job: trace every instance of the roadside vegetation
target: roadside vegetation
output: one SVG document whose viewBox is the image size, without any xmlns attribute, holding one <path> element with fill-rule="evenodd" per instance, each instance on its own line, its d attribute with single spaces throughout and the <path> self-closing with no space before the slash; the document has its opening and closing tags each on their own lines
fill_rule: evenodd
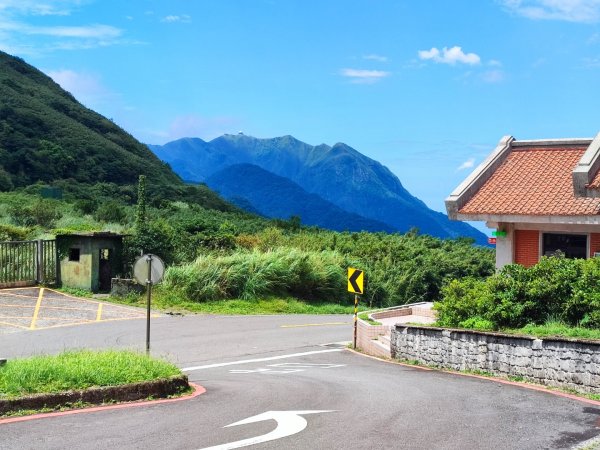
<svg viewBox="0 0 600 450">
<path fill-rule="evenodd" d="M 74 390 L 86 389 L 92 387 L 115 386 L 181 375 L 181 371 L 175 366 L 167 362 L 151 358 L 142 354 L 125 351 L 107 351 L 95 352 L 87 350 L 65 352 L 55 356 L 38 356 L 22 359 L 12 359 L 0 367 L 0 399 L 11 399 L 33 394 L 48 393 L 56 393 Z"/>
<path fill-rule="evenodd" d="M 221 201 L 203 186 L 169 188 L 140 185 L 136 188 L 108 184 L 84 185 L 76 183 L 62 187 L 63 199 L 43 198 L 44 186 L 40 184 L 15 191 L 0 194 L 0 240 L 17 240 L 50 237 L 58 233 L 105 230 L 126 233 L 126 254 L 130 263 L 141 250 L 159 255 L 168 264 L 164 284 L 156 288 L 152 303 L 158 310 L 223 314 L 353 313 L 353 301 L 346 288 L 346 271 L 349 266 L 365 270 L 366 288 L 359 309 L 387 307 L 422 301 L 435 301 L 439 316 L 437 325 L 548 336 L 555 335 L 597 339 L 600 326 L 600 259 L 574 260 L 558 257 L 544 258 L 532 269 L 511 264 L 495 274 L 493 249 L 474 246 L 470 239 L 443 240 L 420 234 L 415 229 L 403 234 L 338 232 L 303 226 L 298 216 L 285 220 L 271 220 L 243 212 Z M 131 304 L 144 304 L 144 296 L 132 295 L 119 301 Z M 124 268 L 123 277 L 131 276 Z"/>
<path fill-rule="evenodd" d="M 473 246 L 471 239 L 443 240 L 420 234 L 415 229 L 403 234 L 338 232 L 302 226 L 300 218 L 294 216 L 288 220 L 269 220 L 222 204 L 211 195 L 204 199 L 198 193 L 207 187 L 190 187 L 192 194 L 179 197 L 165 188 L 149 186 L 143 190 L 109 184 L 85 185 L 75 183 L 61 186 L 62 199 L 41 198 L 47 188 L 40 184 L 16 191 L 0 194 L 0 240 L 47 238 L 59 233 L 105 230 L 128 234 L 125 253 L 130 263 L 142 251 L 159 255 L 167 264 L 164 290 L 157 289 L 156 304 L 171 305 L 167 308 L 207 312 L 240 311 L 264 313 L 352 311 L 353 301 L 346 288 L 346 269 L 351 266 L 365 270 L 366 288 L 360 305 L 372 308 L 438 299 L 443 285 L 453 279 L 465 277 L 482 278 L 494 272 L 493 249 Z M 122 275 L 126 277 L 131 274 L 125 269 Z"/>
<path fill-rule="evenodd" d="M 507 265 L 498 273 L 484 279 L 469 277 L 452 281 L 443 288 L 441 301 L 435 304 L 438 314 L 437 325 L 488 330 L 517 330 L 521 333 L 542 336 L 556 335 L 599 339 L 600 332 L 600 258 L 570 259 L 562 257 L 542 257 L 541 261 L 535 266 L 528 268 L 517 265 Z"/>
</svg>

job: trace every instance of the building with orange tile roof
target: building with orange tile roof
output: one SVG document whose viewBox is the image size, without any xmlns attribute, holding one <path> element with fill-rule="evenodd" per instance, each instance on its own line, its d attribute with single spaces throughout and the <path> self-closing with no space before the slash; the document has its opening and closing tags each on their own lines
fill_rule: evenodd
<svg viewBox="0 0 600 450">
<path fill-rule="evenodd" d="M 568 257 L 588 258 L 600 253 L 600 134 L 593 139 L 571 139 L 519 141 L 511 136 L 503 137 L 493 152 L 452 193 L 445 201 L 449 218 L 456 220 L 485 221 L 488 228 L 496 228 L 496 264 L 498 268 L 511 263 L 517 263 L 527 266 L 537 263 L 542 255 L 553 255 L 559 250 Z"/>
</svg>

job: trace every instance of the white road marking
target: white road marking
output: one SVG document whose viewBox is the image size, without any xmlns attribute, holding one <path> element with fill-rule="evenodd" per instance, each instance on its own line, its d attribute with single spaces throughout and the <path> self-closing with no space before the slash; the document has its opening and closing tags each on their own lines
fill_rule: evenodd
<svg viewBox="0 0 600 450">
<path fill-rule="evenodd" d="M 323 364 L 301 363 L 279 363 L 267 366 L 267 368 L 260 368 L 247 370 L 241 369 L 231 369 L 228 373 L 235 374 L 249 374 L 253 373 L 274 374 L 286 374 L 306 371 L 307 369 L 316 368 L 321 368 L 326 369 L 338 367 L 343 367 L 346 365 L 336 364 Z M 271 369 L 271 367 L 275 368 L 277 369 Z"/>
<path fill-rule="evenodd" d="M 278 367 L 299 368 L 303 369 L 312 368 L 321 368 L 326 369 L 338 367 L 342 367 L 347 366 L 342 364 L 329 364 L 307 363 L 297 363 L 289 362 L 287 363 L 281 363 L 270 365 L 268 367 Z"/>
<path fill-rule="evenodd" d="M 260 362 L 277 360 L 282 359 L 286 359 L 309 355 L 327 353 L 344 351 L 344 349 L 330 349 L 326 350 L 323 350 L 298 353 L 262 358 L 252 359 L 235 361 L 231 362 L 224 363 L 220 363 L 198 366 L 183 368 L 182 371 L 187 372 L 222 367 L 234 365 L 246 364 Z"/>
<path fill-rule="evenodd" d="M 265 368 L 260 368 L 252 370 L 233 369 L 228 372 L 235 374 L 245 374 L 254 373 L 275 374 L 286 374 L 304 371 L 304 369 L 294 369 L 276 370 Z"/>
<path fill-rule="evenodd" d="M 226 428 L 241 425 L 255 423 L 267 420 L 275 420 L 278 426 L 272 431 L 263 435 L 234 442 L 201 449 L 204 450 L 229 450 L 253 445 L 278 439 L 298 433 L 306 428 L 308 422 L 300 415 L 334 412 L 323 410 L 315 410 L 313 411 L 269 411 L 234 423 L 226 426 Z"/>
</svg>

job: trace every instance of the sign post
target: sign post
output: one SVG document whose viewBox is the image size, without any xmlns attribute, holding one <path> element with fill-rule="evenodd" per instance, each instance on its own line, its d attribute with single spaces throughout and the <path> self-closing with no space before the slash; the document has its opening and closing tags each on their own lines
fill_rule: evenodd
<svg viewBox="0 0 600 450">
<path fill-rule="evenodd" d="M 158 256 L 151 254 L 145 254 L 138 258 L 134 264 L 134 277 L 139 284 L 146 285 L 147 291 L 146 345 L 146 352 L 149 356 L 150 350 L 150 329 L 151 307 L 151 298 L 152 286 L 158 283 L 162 280 L 164 273 L 164 263 Z"/>
<path fill-rule="evenodd" d="M 353 348 L 356 349 L 357 345 L 357 324 L 358 304 L 359 300 L 358 295 L 362 295 L 364 292 L 364 272 L 361 270 L 353 268 L 348 268 L 348 292 L 355 293 L 354 300 L 354 327 Z"/>
</svg>

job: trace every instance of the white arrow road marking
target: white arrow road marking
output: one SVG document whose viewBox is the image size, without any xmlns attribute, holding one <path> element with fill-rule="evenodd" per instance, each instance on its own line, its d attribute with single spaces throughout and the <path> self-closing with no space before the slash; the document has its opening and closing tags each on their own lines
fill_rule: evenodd
<svg viewBox="0 0 600 450">
<path fill-rule="evenodd" d="M 229 450 L 244 447 L 274 440 L 289 436 L 298 433 L 306 428 L 308 422 L 300 415 L 334 412 L 330 410 L 315 410 L 311 411 L 270 411 L 236 422 L 225 427 L 230 427 L 254 423 L 269 420 L 275 420 L 278 426 L 272 431 L 263 435 L 234 442 L 206 448 L 200 450 Z"/>
</svg>

